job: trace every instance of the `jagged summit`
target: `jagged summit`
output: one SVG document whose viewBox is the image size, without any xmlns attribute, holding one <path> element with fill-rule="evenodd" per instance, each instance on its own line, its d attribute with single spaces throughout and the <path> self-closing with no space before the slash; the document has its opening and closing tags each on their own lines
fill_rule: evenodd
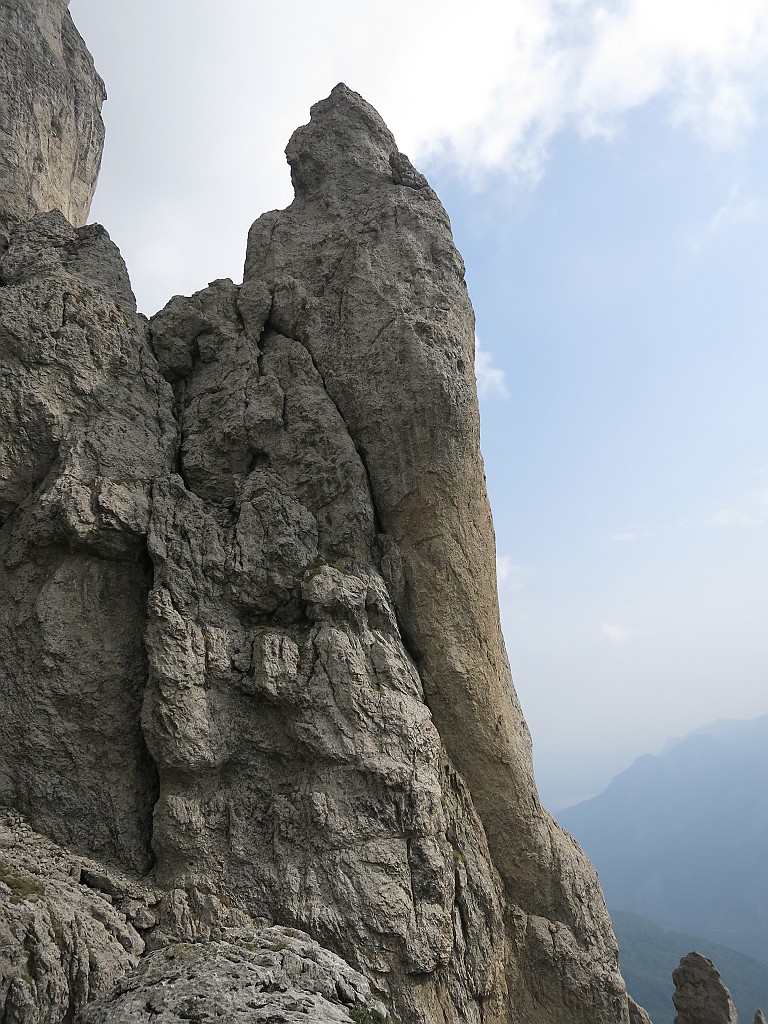
<svg viewBox="0 0 768 1024">
<path fill-rule="evenodd" d="M 292 180 L 298 199 L 316 192 L 344 191 L 365 187 L 365 183 L 391 176 L 389 157 L 398 150 L 394 138 L 377 111 L 358 94 L 340 82 L 327 97 L 312 106 L 310 122 L 293 133 L 286 149 L 286 156 L 290 165 Z"/>
<path fill-rule="evenodd" d="M 313 1020 L 340 1021 L 387 1006 L 402 1023 L 637 1024 L 647 1018 L 627 997 L 597 878 L 582 852 L 541 809 L 533 780 L 529 736 L 513 689 L 497 613 L 493 530 L 483 477 L 473 362 L 474 318 L 446 212 L 372 107 L 340 84 L 287 146 L 298 196 L 290 208 L 259 217 L 249 233 L 243 285 L 220 279 L 191 297 L 177 296 L 148 323 L 135 314 L 122 261 L 104 233 L 70 227 L 59 213 L 16 212 L 0 271 L 0 510 L 0 686 L 0 802 L 16 809 L 4 818 L 0 875 L 0 998 L 8 1024 L 111 1024 L 148 1007 L 170 1023 L 222 1002 L 218 964 L 233 963 L 226 1007 L 256 1023 L 282 1012 L 276 988 Z M 83 209 L 62 186 L 52 205 L 78 220 Z M 18 54 L 25 53 L 26 28 L 10 21 Z M 110 897 L 101 911 L 94 890 Z"/>
</svg>

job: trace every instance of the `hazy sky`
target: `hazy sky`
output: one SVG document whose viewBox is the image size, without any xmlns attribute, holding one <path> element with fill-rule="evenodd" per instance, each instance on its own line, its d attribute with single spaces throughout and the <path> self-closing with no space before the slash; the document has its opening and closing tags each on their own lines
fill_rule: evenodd
<svg viewBox="0 0 768 1024">
<path fill-rule="evenodd" d="M 107 84 L 107 146 L 92 218 L 105 224 L 126 258 L 141 309 L 150 315 L 174 293 L 190 293 L 217 277 L 241 278 L 247 228 L 262 211 L 288 204 L 292 194 L 283 149 L 293 129 L 308 120 L 309 107 L 342 79 L 378 107 L 403 149 L 428 176 L 451 216 L 477 315 L 484 455 L 497 532 L 502 617 L 515 680 L 531 730 L 542 796 L 555 809 L 593 794 L 638 755 L 718 717 L 752 717 L 768 712 L 768 451 L 767 372 L 768 280 L 768 4 L 763 0 L 549 0 L 409 2 L 201 0 L 70 0 L 72 14 Z"/>
</svg>

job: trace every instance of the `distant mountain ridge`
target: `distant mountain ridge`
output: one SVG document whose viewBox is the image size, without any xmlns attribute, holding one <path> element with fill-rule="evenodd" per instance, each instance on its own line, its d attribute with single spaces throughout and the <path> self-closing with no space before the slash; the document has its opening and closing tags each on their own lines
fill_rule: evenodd
<svg viewBox="0 0 768 1024">
<path fill-rule="evenodd" d="M 768 714 L 754 719 L 740 719 L 722 718 L 706 724 L 686 735 L 669 739 L 660 753 L 662 757 L 692 737 L 701 736 L 712 737 L 738 746 L 742 749 L 749 751 L 768 766 L 768 748 L 765 743 L 768 732 Z"/>
<path fill-rule="evenodd" d="M 702 937 L 664 929 L 642 916 L 624 911 L 610 911 L 619 946 L 622 971 L 630 995 L 645 1007 L 655 1024 L 673 1024 L 675 1013 L 672 997 L 673 987 L 670 975 L 680 959 L 694 949 L 712 959 L 730 993 L 742 1024 L 750 1024 L 757 1009 L 768 1007 L 768 965 Z"/>
<path fill-rule="evenodd" d="M 668 744 L 660 756 L 644 755 L 613 780 L 602 794 L 559 813 L 559 821 L 582 844 L 598 870 L 609 906 L 640 914 L 665 927 L 700 935 L 763 961 L 768 961 L 768 715 L 748 721 L 720 720 Z"/>
</svg>

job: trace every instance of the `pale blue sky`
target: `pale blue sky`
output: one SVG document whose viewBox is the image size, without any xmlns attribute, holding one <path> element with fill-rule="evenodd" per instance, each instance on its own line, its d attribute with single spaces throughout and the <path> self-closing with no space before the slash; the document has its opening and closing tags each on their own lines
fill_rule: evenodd
<svg viewBox="0 0 768 1024">
<path fill-rule="evenodd" d="M 513 672 L 533 737 L 541 795 L 554 808 L 591 795 L 639 754 L 717 717 L 745 717 L 768 713 L 768 542 L 767 364 L 768 138 L 768 10 L 764 0 L 631 0 L 609 4 L 585 0 L 536 0 L 373 4 L 224 0 L 213 9 L 199 0 L 132 1 L 72 0 L 71 11 L 107 83 L 107 149 L 93 213 L 123 249 L 142 309 L 150 314 L 175 292 L 189 293 L 218 276 L 240 277 L 247 229 L 255 216 L 292 198 L 282 148 L 311 105 L 342 79 L 374 103 L 443 199 L 465 258 L 481 343 L 483 443 L 498 540 L 502 614 Z"/>
<path fill-rule="evenodd" d="M 566 135 L 553 141 L 545 174 L 532 193 L 516 198 L 497 188 L 466 200 L 458 183 L 442 188 L 467 265 L 481 342 L 504 373 L 504 396 L 490 390 L 482 404 L 484 453 L 502 566 L 500 589 L 505 631 L 518 690 L 534 737 L 542 794 L 555 806 L 575 802 L 642 751 L 655 751 L 665 738 L 720 716 L 752 716 L 768 711 L 768 542 L 768 414 L 766 410 L 768 296 L 764 255 L 768 249 L 768 134 L 761 128 L 736 151 L 714 152 L 688 132 L 673 130 L 654 107 L 630 115 L 621 133 L 609 142 Z"/>
</svg>

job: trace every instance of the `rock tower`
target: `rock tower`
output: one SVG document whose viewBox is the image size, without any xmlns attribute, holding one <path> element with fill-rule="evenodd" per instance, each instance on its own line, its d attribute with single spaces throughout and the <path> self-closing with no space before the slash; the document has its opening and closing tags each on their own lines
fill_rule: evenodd
<svg viewBox="0 0 768 1024">
<path fill-rule="evenodd" d="M 675 1024 L 737 1024 L 737 1014 L 728 990 L 721 980 L 720 975 L 712 961 L 700 953 L 693 951 L 682 958 L 679 965 L 673 972 L 673 980 L 675 984 L 673 999 L 676 1010 Z M 758 1010 L 758 1020 L 762 1013 Z"/>
</svg>

